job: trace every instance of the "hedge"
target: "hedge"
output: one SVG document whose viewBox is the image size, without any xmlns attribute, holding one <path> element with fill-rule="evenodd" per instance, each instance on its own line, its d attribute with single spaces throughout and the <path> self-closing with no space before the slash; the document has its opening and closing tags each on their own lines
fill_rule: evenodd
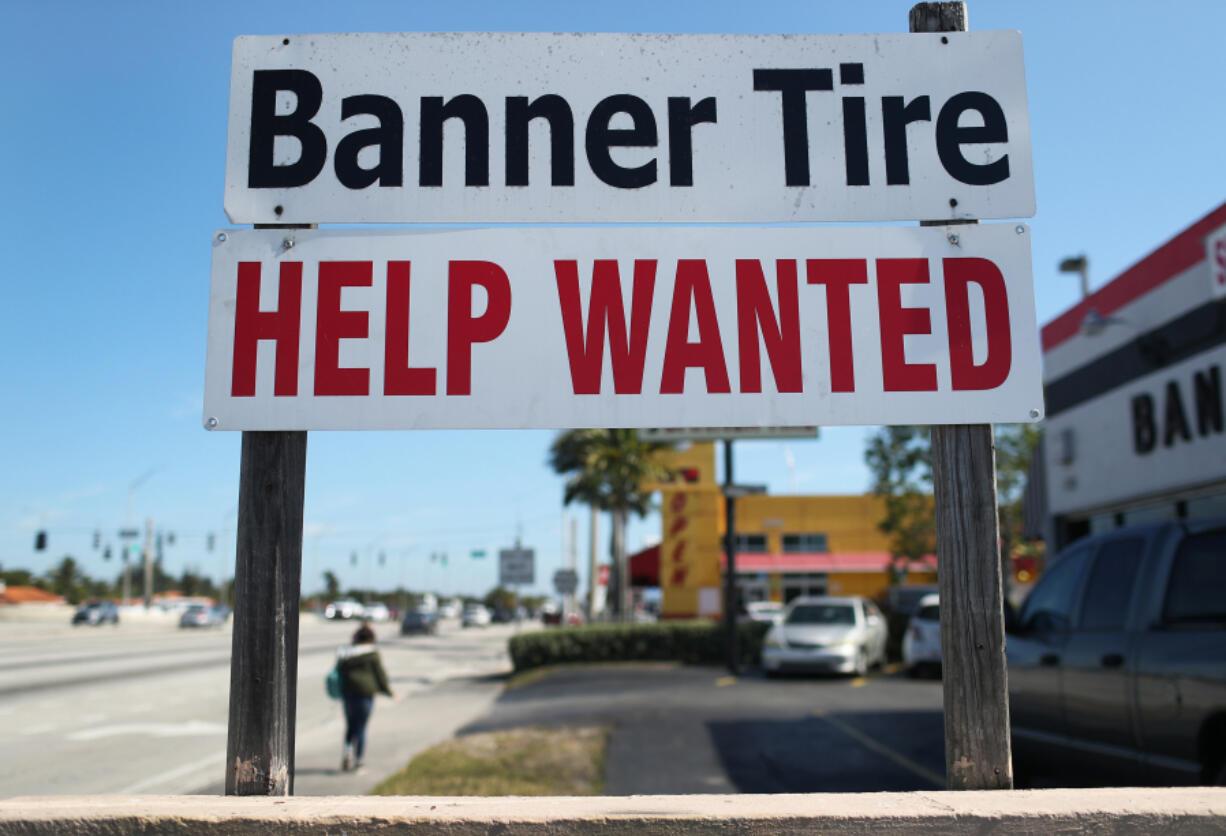
<svg viewBox="0 0 1226 836">
<path fill-rule="evenodd" d="M 519 634 L 509 639 L 509 652 L 516 672 L 548 665 L 582 662 L 634 661 L 677 661 L 685 663 L 719 663 L 725 661 L 724 630 L 722 623 L 707 621 L 665 621 L 656 623 L 600 624 L 562 628 Z M 751 665 L 759 663 L 762 640 L 770 623 L 746 621 L 738 624 L 738 653 L 741 664 Z"/>
</svg>

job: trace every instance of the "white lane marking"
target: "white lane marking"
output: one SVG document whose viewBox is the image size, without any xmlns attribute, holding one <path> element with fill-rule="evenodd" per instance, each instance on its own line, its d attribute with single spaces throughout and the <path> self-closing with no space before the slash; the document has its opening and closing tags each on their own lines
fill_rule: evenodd
<svg viewBox="0 0 1226 836">
<path fill-rule="evenodd" d="M 164 773 L 147 778 L 115 791 L 118 795 L 126 795 L 137 794 L 157 785 L 183 777 L 206 768 L 220 767 L 225 761 L 225 754 L 213 754 Z"/>
<path fill-rule="evenodd" d="M 67 735 L 67 739 L 73 741 L 90 741 L 102 738 L 124 735 L 144 735 L 162 738 L 217 735 L 226 733 L 228 727 L 224 724 L 194 720 L 181 723 L 145 723 L 115 724 L 86 729 Z"/>
</svg>

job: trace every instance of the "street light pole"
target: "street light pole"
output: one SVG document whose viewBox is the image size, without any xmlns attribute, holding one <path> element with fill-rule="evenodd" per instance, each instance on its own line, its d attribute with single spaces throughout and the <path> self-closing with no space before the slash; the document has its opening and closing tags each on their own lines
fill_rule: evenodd
<svg viewBox="0 0 1226 836">
<path fill-rule="evenodd" d="M 1088 275 L 1088 258 L 1084 253 L 1079 255 L 1064 258 L 1059 264 L 1058 268 L 1061 273 L 1078 273 L 1080 280 L 1081 299 L 1085 299 L 1089 296 Z"/>
</svg>

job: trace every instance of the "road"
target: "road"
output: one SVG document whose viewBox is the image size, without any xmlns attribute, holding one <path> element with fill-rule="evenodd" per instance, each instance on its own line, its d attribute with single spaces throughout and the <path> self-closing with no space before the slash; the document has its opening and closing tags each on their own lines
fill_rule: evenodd
<svg viewBox="0 0 1226 836">
<path fill-rule="evenodd" d="M 220 793 L 224 774 L 231 637 L 229 629 L 183 630 L 165 623 L 73 628 L 66 625 L 2 623 L 0 629 L 0 782 L 0 796 L 115 793 Z M 442 739 L 491 706 L 501 687 L 500 677 L 510 669 L 505 643 L 514 628 L 507 626 L 462 630 L 455 622 L 445 622 L 438 636 L 398 637 L 395 624 L 377 625 L 380 648 L 399 702 L 379 699 L 371 722 L 367 771 L 361 774 L 339 772 L 343 724 L 339 703 L 327 699 L 322 683 L 338 646 L 347 642 L 356 624 L 303 616 L 300 633 L 295 795 L 365 793 L 382 776 L 404 765 L 415 752 Z"/>
</svg>

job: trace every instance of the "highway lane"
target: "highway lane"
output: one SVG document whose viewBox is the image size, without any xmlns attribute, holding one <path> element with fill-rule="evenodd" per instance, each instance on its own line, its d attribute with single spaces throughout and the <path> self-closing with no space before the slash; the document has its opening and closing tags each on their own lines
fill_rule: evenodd
<svg viewBox="0 0 1226 836">
<path fill-rule="evenodd" d="M 180 630 L 172 626 L 139 624 L 76 629 L 59 625 L 1 624 L 0 629 L 0 749 L 0 796 L 99 793 L 184 793 L 221 790 L 228 710 L 230 631 L 223 630 Z M 380 777 L 378 767 L 397 768 L 417 749 L 443 738 L 493 700 L 499 684 L 488 677 L 509 671 L 505 642 L 514 628 L 503 626 L 468 631 L 447 622 L 438 636 L 399 637 L 394 624 L 377 625 L 382 653 L 400 702 L 380 701 L 371 730 L 383 762 L 372 756 L 368 777 L 339 774 L 341 725 L 339 704 L 326 698 L 322 684 L 338 646 L 346 643 L 356 625 L 306 616 L 301 623 L 297 728 L 298 794 L 363 791 Z"/>
</svg>

